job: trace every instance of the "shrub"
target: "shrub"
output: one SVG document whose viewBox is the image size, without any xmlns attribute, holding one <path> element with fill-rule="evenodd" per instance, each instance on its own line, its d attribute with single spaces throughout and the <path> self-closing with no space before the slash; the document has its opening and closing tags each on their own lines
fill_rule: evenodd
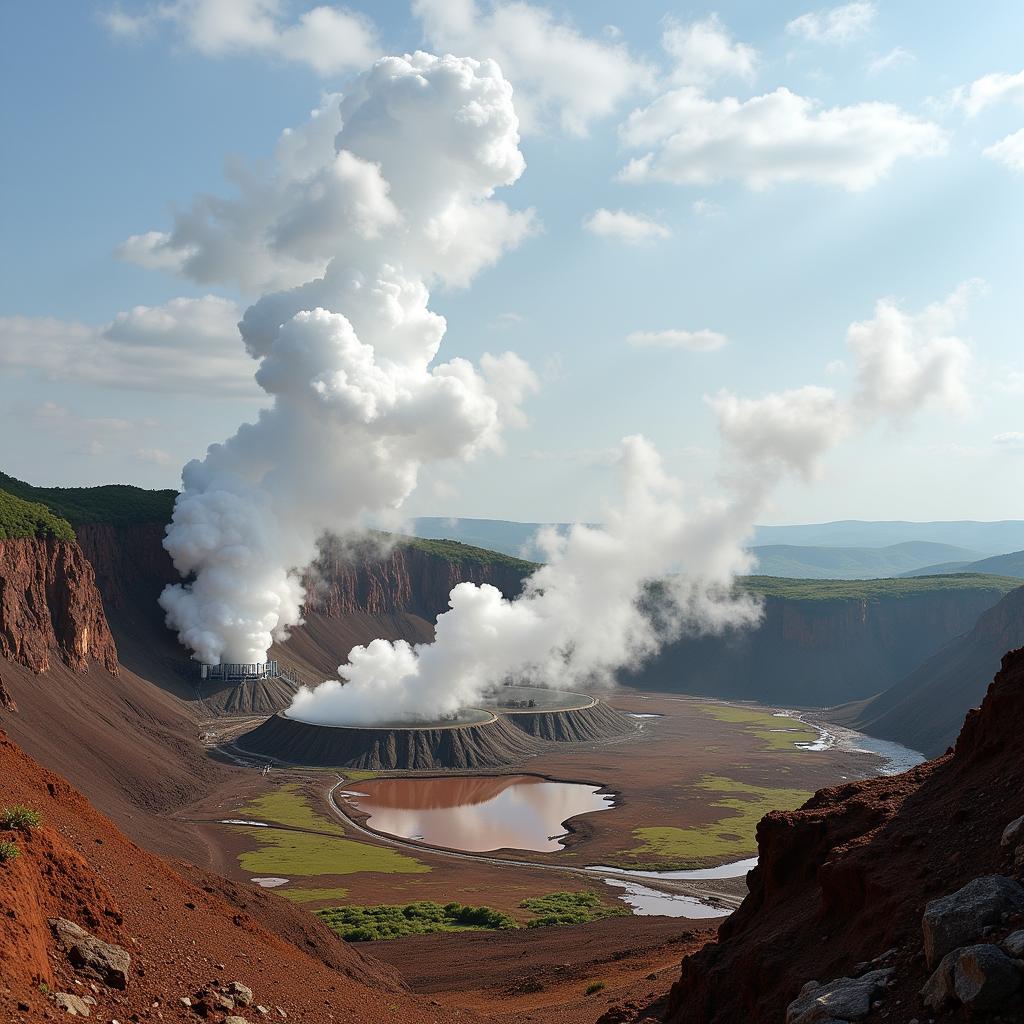
<svg viewBox="0 0 1024 1024">
<path fill-rule="evenodd" d="M 557 892 L 523 901 L 520 906 L 537 916 L 527 923 L 528 928 L 586 923 L 614 916 L 624 916 L 627 912 L 624 906 L 606 906 L 598 895 L 587 891 Z"/>
<path fill-rule="evenodd" d="M 4 863 L 15 859 L 20 856 L 20 851 L 15 843 L 6 841 L 0 841 L 0 863 Z"/>
<path fill-rule="evenodd" d="M 317 912 L 327 925 L 344 940 L 354 942 L 395 938 L 407 935 L 447 931 L 516 928 L 514 919 L 494 908 L 468 906 L 453 902 L 444 905 L 431 901 L 415 901 L 405 905 L 350 906 L 325 909 Z"/>
<path fill-rule="evenodd" d="M 39 813 L 30 807 L 23 805 L 14 805 L 0 810 L 0 828 L 7 829 L 29 830 L 39 826 L 41 819 Z"/>
<path fill-rule="evenodd" d="M 585 996 L 591 996 L 601 991 L 606 987 L 604 981 L 597 981 L 588 985 L 585 991 Z"/>
</svg>

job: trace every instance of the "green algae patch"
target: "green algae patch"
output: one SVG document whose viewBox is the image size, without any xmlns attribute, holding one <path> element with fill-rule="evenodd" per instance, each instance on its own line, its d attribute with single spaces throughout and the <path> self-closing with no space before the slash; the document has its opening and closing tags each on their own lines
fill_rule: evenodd
<svg viewBox="0 0 1024 1024">
<path fill-rule="evenodd" d="M 297 903 L 325 902 L 345 900 L 348 896 L 348 889 L 341 887 L 325 888 L 281 888 L 276 890 L 277 894 Z"/>
<path fill-rule="evenodd" d="M 286 784 L 251 801 L 238 813 L 241 818 L 272 823 L 271 827 L 249 826 L 231 826 L 233 830 L 254 840 L 258 848 L 238 854 L 240 867 L 254 875 L 311 877 L 318 876 L 337 876 L 366 872 L 386 874 L 416 874 L 429 872 L 429 866 L 390 847 L 374 845 L 348 838 L 343 828 L 315 810 L 297 784 Z M 274 829 L 273 824 L 286 827 Z"/>
<path fill-rule="evenodd" d="M 701 703 L 696 706 L 702 711 L 719 721 L 739 725 L 749 734 L 762 741 L 767 749 L 778 751 L 794 751 L 796 742 L 812 743 L 818 739 L 818 730 L 795 718 L 777 715 L 760 709 L 713 703 Z"/>
<path fill-rule="evenodd" d="M 730 859 L 739 859 L 756 853 L 755 831 L 758 821 L 771 810 L 791 810 L 803 804 L 812 794 L 804 790 L 757 786 L 718 776 L 704 776 L 696 786 L 719 796 L 709 806 L 727 811 L 720 819 L 712 823 L 688 828 L 659 826 L 634 829 L 634 835 L 642 844 L 626 852 L 628 856 L 665 867 L 687 868 Z"/>
</svg>

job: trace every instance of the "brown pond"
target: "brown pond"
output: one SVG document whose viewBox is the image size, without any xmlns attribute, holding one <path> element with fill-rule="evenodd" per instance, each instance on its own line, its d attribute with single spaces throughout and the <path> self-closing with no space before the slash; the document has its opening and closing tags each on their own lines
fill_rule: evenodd
<svg viewBox="0 0 1024 1024">
<path fill-rule="evenodd" d="M 554 782 L 531 776 L 500 776 L 415 779 L 389 779 L 360 783 L 342 794 L 369 816 L 367 824 L 375 830 L 398 837 L 421 840 L 427 844 L 472 852 L 490 851 L 505 848 L 542 852 L 558 851 L 566 831 L 563 823 L 577 815 L 608 809 L 614 804 L 612 794 L 598 795 L 598 787 L 576 783 Z"/>
</svg>

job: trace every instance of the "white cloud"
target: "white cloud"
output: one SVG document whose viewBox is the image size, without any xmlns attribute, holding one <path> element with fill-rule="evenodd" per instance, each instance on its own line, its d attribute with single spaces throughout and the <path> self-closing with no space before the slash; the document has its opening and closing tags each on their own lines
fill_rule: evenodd
<svg viewBox="0 0 1024 1024">
<path fill-rule="evenodd" d="M 1000 163 L 1011 170 L 1020 173 L 1024 173 L 1024 129 L 1020 129 L 983 150 L 983 155 L 988 158 Z"/>
<path fill-rule="evenodd" d="M 157 448 L 140 448 L 135 451 L 134 456 L 138 461 L 158 465 L 169 465 L 173 460 L 173 456 L 165 450 Z"/>
<path fill-rule="evenodd" d="M 1001 433 L 994 435 L 992 439 L 994 444 L 1003 450 L 1024 451 L 1024 432 L 1015 431 Z"/>
<path fill-rule="evenodd" d="M 422 22 L 424 33 L 430 45 L 440 50 L 496 60 L 515 89 L 514 102 L 524 131 L 535 132 L 554 120 L 569 134 L 584 135 L 592 121 L 610 115 L 626 97 L 653 84 L 653 72 L 648 65 L 634 57 L 623 43 L 586 36 L 569 23 L 557 20 L 548 9 L 516 0 L 495 0 L 480 6 L 472 0 L 413 0 L 412 13 Z"/>
<path fill-rule="evenodd" d="M 897 67 L 904 66 L 916 60 L 916 54 L 901 46 L 897 46 L 886 53 L 872 60 L 868 66 L 868 73 L 874 75 L 882 73 Z"/>
<path fill-rule="evenodd" d="M 626 243 L 635 245 L 671 237 L 671 232 L 668 227 L 642 214 L 631 213 L 623 210 L 611 210 L 599 208 L 582 221 L 584 228 L 597 236 L 615 239 Z"/>
<path fill-rule="evenodd" d="M 962 107 L 969 117 L 974 117 L 987 107 L 1004 102 L 1009 102 L 1024 106 L 1024 70 L 1014 74 L 999 72 L 986 75 L 976 80 L 967 87 L 960 87 L 953 92 L 953 101 Z"/>
<path fill-rule="evenodd" d="M 723 77 L 733 77 L 748 81 L 755 77 L 758 60 L 758 52 L 748 45 L 734 41 L 715 13 L 704 19 L 686 25 L 668 17 L 662 39 L 663 48 L 675 59 L 675 66 L 671 74 L 672 82 L 684 85 L 702 85 Z"/>
<path fill-rule="evenodd" d="M 822 109 L 813 101 L 783 88 L 742 102 L 735 98 L 709 99 L 698 90 L 686 87 L 665 93 L 646 108 L 634 111 L 620 129 L 623 142 L 633 149 L 648 149 L 620 171 L 619 179 L 628 182 L 663 181 L 687 185 L 703 185 L 726 179 L 738 179 L 756 191 L 780 183 L 802 181 L 839 186 L 856 192 L 880 182 L 898 159 L 934 156 L 946 151 L 946 134 L 936 124 L 919 119 L 890 103 L 872 102 Z"/>
<path fill-rule="evenodd" d="M 186 44 L 199 53 L 213 57 L 246 54 L 261 54 L 307 65 L 321 75 L 331 75 L 367 65 L 381 53 L 374 25 L 366 15 L 335 6 L 318 6 L 301 13 L 293 23 L 282 20 L 285 5 L 279 0 L 170 0 L 155 5 L 136 16 L 116 8 L 105 13 L 102 20 L 113 34 L 126 38 L 136 38 L 165 25 L 172 27 Z"/>
<path fill-rule="evenodd" d="M 707 329 L 693 331 L 674 329 L 658 331 L 635 331 L 626 336 L 627 343 L 635 347 L 668 348 L 681 349 L 698 352 L 707 352 L 717 350 L 727 343 L 726 335 Z"/>
<path fill-rule="evenodd" d="M 838 7 L 803 14 L 787 23 L 786 30 L 789 34 L 798 36 L 810 42 L 843 45 L 862 37 L 869 31 L 877 12 L 874 3 L 858 0 Z"/>
<path fill-rule="evenodd" d="M 981 281 L 969 281 L 962 284 L 942 302 L 933 304 L 918 314 L 904 313 L 891 298 L 878 301 L 873 319 L 851 324 L 846 341 L 856 361 L 856 389 L 853 402 L 860 411 L 900 418 L 929 403 L 955 411 L 964 411 L 968 403 L 967 375 L 971 364 L 971 351 L 966 342 L 950 333 L 965 316 L 969 298 L 984 287 Z"/>
<path fill-rule="evenodd" d="M 108 324 L 97 327 L 50 318 L 0 317 L 0 365 L 10 369 L 37 370 L 52 378 L 77 380 L 111 387 L 162 392 L 253 398 L 261 395 L 253 380 L 254 364 L 246 354 L 237 327 L 241 311 L 234 302 L 211 295 L 200 298 L 178 298 L 156 307 L 139 306 L 119 314 Z"/>
<path fill-rule="evenodd" d="M 720 206 L 713 201 L 705 198 L 694 200 L 691 207 L 694 215 L 701 217 L 712 217 L 720 215 L 722 211 Z"/>
</svg>

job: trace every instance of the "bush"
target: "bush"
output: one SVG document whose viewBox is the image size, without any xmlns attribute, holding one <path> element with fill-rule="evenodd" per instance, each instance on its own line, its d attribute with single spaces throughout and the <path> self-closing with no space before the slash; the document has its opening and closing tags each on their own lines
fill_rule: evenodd
<svg viewBox="0 0 1024 1024">
<path fill-rule="evenodd" d="M 10 829 L 29 830 L 39 826 L 41 819 L 39 813 L 30 807 L 23 805 L 14 805 L 0 810 L 0 829 Z"/>
<path fill-rule="evenodd" d="M 20 851 L 14 842 L 0 841 L 0 863 L 4 863 L 15 859 L 20 856 Z"/>
<path fill-rule="evenodd" d="M 24 500 L 0 489 L 0 539 L 34 538 L 43 539 L 51 538 L 69 541 L 75 541 L 75 535 L 70 523 L 56 515 L 44 504 Z"/>
<path fill-rule="evenodd" d="M 517 924 L 511 917 L 494 908 L 484 906 L 476 907 L 452 902 L 444 905 L 431 901 L 415 901 L 404 905 L 350 906 L 322 910 L 317 913 L 338 936 L 349 942 L 372 941 L 433 932 L 491 929 L 500 930 L 515 928 Z"/>
<path fill-rule="evenodd" d="M 576 892 L 557 892 L 523 901 L 520 906 L 534 914 L 536 918 L 527 923 L 528 928 L 586 923 L 614 916 L 622 916 L 629 912 L 621 904 L 616 906 L 606 906 L 597 894 L 586 891 Z"/>
<path fill-rule="evenodd" d="M 606 987 L 604 982 L 600 981 L 591 983 L 586 989 L 585 992 L 585 996 L 590 996 L 602 991 Z"/>
</svg>

